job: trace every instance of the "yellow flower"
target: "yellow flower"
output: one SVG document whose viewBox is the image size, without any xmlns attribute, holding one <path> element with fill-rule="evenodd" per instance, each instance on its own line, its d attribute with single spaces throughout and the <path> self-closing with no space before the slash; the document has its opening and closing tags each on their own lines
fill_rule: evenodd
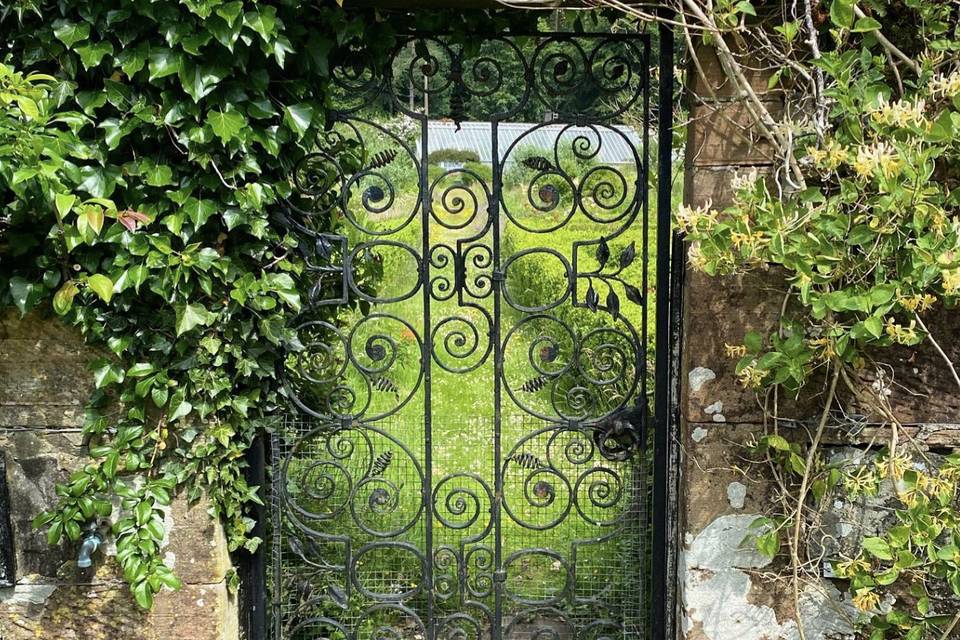
<svg viewBox="0 0 960 640">
<path fill-rule="evenodd" d="M 960 94 L 960 71 L 955 71 L 948 76 L 940 75 L 932 79 L 929 86 L 931 95 L 935 98 L 952 98 Z"/>
<path fill-rule="evenodd" d="M 944 289 L 948 295 L 956 295 L 960 290 L 960 268 L 952 268 L 954 269 L 942 270 L 941 275 Z"/>
<path fill-rule="evenodd" d="M 898 344 L 911 345 L 919 343 L 919 336 L 916 331 L 916 320 L 912 320 L 908 326 L 901 325 L 888 317 L 884 332 Z"/>
<path fill-rule="evenodd" d="M 884 142 L 879 142 L 873 145 L 862 145 L 858 147 L 857 154 L 853 167 L 857 174 L 863 177 L 871 177 L 879 167 L 884 176 L 889 178 L 897 175 L 901 172 L 903 164 L 891 146 Z"/>
<path fill-rule="evenodd" d="M 738 375 L 738 378 L 741 384 L 746 388 L 758 388 L 761 384 L 768 373 L 759 369 L 755 366 L 756 360 L 754 363 L 744 367 Z"/>
<path fill-rule="evenodd" d="M 843 162 L 847 160 L 847 150 L 842 145 L 832 140 L 827 147 L 827 166 L 831 169 L 835 169 Z"/>
<path fill-rule="evenodd" d="M 899 127 L 905 127 L 910 125 L 925 126 L 926 122 L 925 110 L 926 106 L 924 100 L 920 99 L 916 103 L 903 100 L 890 104 L 884 100 L 879 108 L 875 109 L 871 114 L 874 120 L 886 124 Z"/>
<path fill-rule="evenodd" d="M 856 158 L 853 163 L 853 167 L 856 173 L 862 177 L 871 177 L 877 167 L 878 163 L 870 147 L 862 146 L 858 148 Z"/>
<path fill-rule="evenodd" d="M 696 271 L 704 272 L 708 262 L 705 256 L 703 255 L 699 245 L 695 244 L 691 246 L 688 255 L 689 265 Z"/>
<path fill-rule="evenodd" d="M 880 603 L 880 596 L 870 588 L 857 589 L 852 600 L 853 604 L 860 610 L 866 612 L 871 612 L 877 609 Z"/>
<path fill-rule="evenodd" d="M 837 563 L 835 567 L 835 571 L 839 577 L 853 577 L 858 573 L 870 571 L 871 565 L 863 559 L 858 558 L 844 561 Z"/>
<path fill-rule="evenodd" d="M 930 309 L 937 301 L 937 297 L 930 294 L 919 295 L 921 294 L 913 294 L 915 295 L 900 297 L 897 302 L 904 308 L 912 312 L 924 312 Z"/>
<path fill-rule="evenodd" d="M 715 223 L 717 218 L 717 212 L 711 210 L 712 203 L 709 200 L 701 206 L 696 208 L 681 204 L 675 216 L 675 222 L 680 230 L 688 233 L 697 229 L 701 222 Z"/>
<path fill-rule="evenodd" d="M 744 345 L 732 345 L 725 343 L 724 346 L 725 352 L 727 357 L 734 357 L 741 358 L 747 355 L 747 347 Z"/>
<path fill-rule="evenodd" d="M 733 231 L 731 234 L 730 239 L 735 248 L 739 248 L 741 247 L 750 240 L 750 236 L 741 232 Z"/>
</svg>

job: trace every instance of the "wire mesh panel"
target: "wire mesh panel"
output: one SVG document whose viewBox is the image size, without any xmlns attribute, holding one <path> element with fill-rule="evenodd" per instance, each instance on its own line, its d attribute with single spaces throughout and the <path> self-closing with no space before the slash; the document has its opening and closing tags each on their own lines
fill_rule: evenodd
<svg viewBox="0 0 960 640">
<path fill-rule="evenodd" d="M 297 235 L 314 285 L 308 306 L 287 345 L 284 387 L 294 409 L 272 440 L 272 622 L 276 640 L 472 640 L 605 640 L 646 637 L 647 417 L 648 176 L 649 44 L 644 35 L 539 34 L 535 37 L 498 37 L 467 47 L 436 37 L 411 37 L 383 61 L 363 51 L 339 52 L 334 76 L 339 110 L 311 153 L 291 167 L 292 193 L 283 217 Z M 488 120 L 490 161 L 432 162 L 428 121 L 437 118 Z M 500 125 L 515 120 L 529 120 L 533 110 L 544 122 L 501 140 Z M 601 149 L 614 135 L 621 150 L 617 164 L 605 162 Z M 625 134 L 624 119 L 640 134 Z"/>
</svg>

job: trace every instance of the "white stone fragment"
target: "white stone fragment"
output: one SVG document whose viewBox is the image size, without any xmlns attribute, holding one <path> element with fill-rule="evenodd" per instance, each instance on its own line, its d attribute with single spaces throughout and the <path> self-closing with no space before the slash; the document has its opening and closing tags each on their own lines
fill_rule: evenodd
<svg viewBox="0 0 960 640">
<path fill-rule="evenodd" d="M 697 367 L 688 372 L 688 379 L 689 387 L 692 392 L 697 392 L 708 382 L 716 378 L 716 374 L 710 369 L 703 367 Z"/>
<path fill-rule="evenodd" d="M 727 494 L 728 500 L 731 506 L 736 509 L 742 509 L 744 506 L 747 493 L 747 487 L 741 483 L 736 481 L 729 484 L 727 488 Z"/>
<path fill-rule="evenodd" d="M 718 400 L 703 409 L 709 415 L 721 413 L 723 409 L 723 404 L 722 400 Z"/>
</svg>

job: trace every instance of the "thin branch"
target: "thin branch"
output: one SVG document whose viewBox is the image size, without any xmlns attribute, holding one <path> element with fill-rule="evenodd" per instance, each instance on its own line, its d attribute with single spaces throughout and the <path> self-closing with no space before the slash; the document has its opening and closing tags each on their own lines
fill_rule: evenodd
<svg viewBox="0 0 960 640">
<path fill-rule="evenodd" d="M 920 65 L 895 46 L 892 42 L 885 37 L 879 29 L 871 32 L 880 44 L 890 53 L 902 61 L 918 75 L 922 74 Z M 866 14 L 854 3 L 853 7 L 855 15 L 859 18 L 867 18 Z"/>
<path fill-rule="evenodd" d="M 960 387 L 960 377 L 953 363 L 929 330 L 918 313 L 915 312 L 915 317 L 920 327 L 926 334 L 928 339 L 944 361 L 952 375 L 959 389 Z"/>
<path fill-rule="evenodd" d="M 797 508 L 794 517 L 793 543 L 791 547 L 791 565 L 793 581 L 793 591 L 794 607 L 800 640 L 806 640 L 800 605 L 800 566 L 799 551 L 800 539 L 803 521 L 803 508 L 810 485 L 810 479 L 818 448 L 824 432 L 836 394 L 836 390 L 843 366 L 841 362 L 835 362 L 831 380 L 818 426 L 807 453 L 804 471 L 797 497 Z"/>
</svg>

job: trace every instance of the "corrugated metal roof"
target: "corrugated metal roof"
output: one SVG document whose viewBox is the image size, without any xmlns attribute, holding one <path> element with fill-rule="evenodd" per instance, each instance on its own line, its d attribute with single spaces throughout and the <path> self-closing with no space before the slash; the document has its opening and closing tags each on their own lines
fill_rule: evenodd
<svg viewBox="0 0 960 640">
<path fill-rule="evenodd" d="M 513 123 L 500 123 L 498 127 L 499 149 L 501 160 L 517 139 L 523 137 L 506 162 L 513 162 L 517 150 L 528 146 L 550 151 L 561 134 L 563 144 L 568 146 L 578 135 L 586 136 L 595 146 L 598 133 L 601 140 L 600 150 L 596 160 L 604 164 L 634 164 L 634 148 L 638 156 L 642 154 L 642 141 L 638 132 L 632 127 L 621 125 L 599 125 L 579 127 L 561 124 Z M 428 144 L 430 152 L 445 149 L 467 150 L 475 152 L 483 163 L 490 163 L 492 158 L 491 141 L 491 122 L 461 122 L 459 132 L 455 123 L 451 121 L 428 121 Z"/>
</svg>

